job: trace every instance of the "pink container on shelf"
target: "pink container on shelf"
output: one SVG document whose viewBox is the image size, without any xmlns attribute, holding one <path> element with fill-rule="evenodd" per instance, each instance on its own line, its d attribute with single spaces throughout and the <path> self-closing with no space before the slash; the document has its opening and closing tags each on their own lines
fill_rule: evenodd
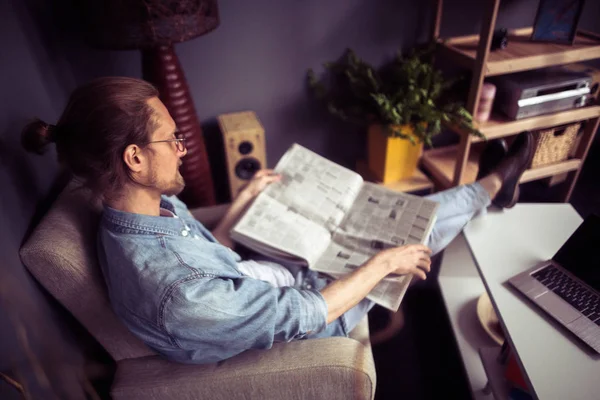
<svg viewBox="0 0 600 400">
<path fill-rule="evenodd" d="M 474 120 L 479 122 L 483 122 L 488 121 L 490 116 L 496 92 L 496 85 L 489 83 L 483 83 L 481 90 L 479 104 L 478 108 L 474 116 Z"/>
</svg>

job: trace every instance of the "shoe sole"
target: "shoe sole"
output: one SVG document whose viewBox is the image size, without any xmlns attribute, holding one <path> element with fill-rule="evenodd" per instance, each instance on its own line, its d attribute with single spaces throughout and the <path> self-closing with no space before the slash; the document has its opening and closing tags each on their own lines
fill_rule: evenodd
<svg viewBox="0 0 600 400">
<path fill-rule="evenodd" d="M 505 205 L 493 203 L 497 206 L 503 208 L 511 208 L 515 206 L 518 201 L 520 195 L 519 184 L 521 178 L 524 173 L 527 169 L 530 164 L 535 153 L 535 148 L 532 146 L 529 153 L 525 163 L 520 167 L 524 169 L 519 175 L 515 177 L 514 181 L 510 182 L 511 192 L 512 190 L 513 194 L 510 202 Z"/>
<path fill-rule="evenodd" d="M 516 204 L 518 201 L 520 195 L 520 191 L 519 186 L 517 183 L 516 187 L 513 192 L 513 197 L 509 203 L 502 208 L 513 208 Z"/>
</svg>

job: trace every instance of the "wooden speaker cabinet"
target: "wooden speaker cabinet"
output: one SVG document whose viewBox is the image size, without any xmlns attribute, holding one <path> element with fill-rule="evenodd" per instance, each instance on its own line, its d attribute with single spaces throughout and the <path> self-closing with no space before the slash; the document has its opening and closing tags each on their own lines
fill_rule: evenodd
<svg viewBox="0 0 600 400">
<path fill-rule="evenodd" d="M 266 154 L 264 129 L 255 113 L 250 111 L 236 113 L 224 114 L 217 117 L 219 125 L 223 138 L 230 196 L 232 200 L 236 197 L 240 190 L 253 176 L 255 172 L 262 168 L 266 168 Z"/>
</svg>

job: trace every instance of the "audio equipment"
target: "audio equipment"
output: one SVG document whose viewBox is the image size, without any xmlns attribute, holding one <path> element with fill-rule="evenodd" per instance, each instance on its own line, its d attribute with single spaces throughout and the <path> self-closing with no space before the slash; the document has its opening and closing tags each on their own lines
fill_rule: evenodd
<svg viewBox="0 0 600 400">
<path fill-rule="evenodd" d="M 264 129 L 255 113 L 250 111 L 219 115 L 217 118 L 223 139 L 228 179 L 229 181 L 229 192 L 232 200 L 235 198 L 241 189 L 253 176 L 256 171 L 266 167 L 266 153 Z"/>
<path fill-rule="evenodd" d="M 502 76 L 493 80 L 497 87 L 496 106 L 511 119 L 520 119 L 585 106 L 590 92 L 592 79 L 588 74 L 572 71 L 559 67 L 553 67 L 544 69 L 528 71 Z"/>
<path fill-rule="evenodd" d="M 600 69 L 592 67 L 592 66 L 580 63 L 565 65 L 564 68 L 575 72 L 584 73 L 590 76 L 592 80 L 591 84 L 590 93 L 588 96 L 588 104 L 599 104 L 600 96 Z"/>
</svg>

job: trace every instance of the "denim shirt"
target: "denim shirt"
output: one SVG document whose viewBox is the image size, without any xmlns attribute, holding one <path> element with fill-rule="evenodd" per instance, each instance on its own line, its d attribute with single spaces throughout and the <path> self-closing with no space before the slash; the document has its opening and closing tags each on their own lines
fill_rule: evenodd
<svg viewBox="0 0 600 400">
<path fill-rule="evenodd" d="M 127 213 L 105 206 L 98 232 L 98 254 L 113 309 L 130 330 L 154 350 L 172 360 L 187 363 L 211 363 L 229 358 L 248 349 L 268 349 L 276 342 L 285 342 L 306 337 L 309 333 L 326 332 L 327 306 L 317 287 L 304 283 L 291 287 L 274 287 L 269 283 L 242 275 L 235 264 L 241 259 L 237 253 L 219 243 L 207 229 L 191 215 L 186 206 L 175 197 L 162 197 L 161 207 L 174 213 L 178 218 Z"/>
</svg>

